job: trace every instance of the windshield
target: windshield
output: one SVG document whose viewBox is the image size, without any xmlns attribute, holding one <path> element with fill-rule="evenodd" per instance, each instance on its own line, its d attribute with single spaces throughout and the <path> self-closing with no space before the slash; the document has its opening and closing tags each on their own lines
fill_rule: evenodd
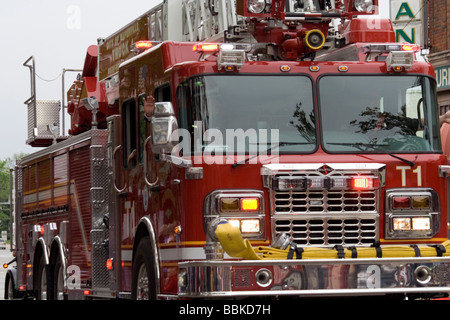
<svg viewBox="0 0 450 320">
<path fill-rule="evenodd" d="M 305 76 L 272 76 L 213 75 L 189 78 L 180 85 L 177 92 L 177 103 L 180 127 L 188 132 L 190 137 L 183 136 L 182 139 L 190 138 L 191 150 L 198 152 L 246 154 L 254 154 L 262 152 L 269 153 L 277 152 L 312 153 L 316 148 L 316 142 L 315 121 L 313 107 L 313 92 L 311 79 Z M 183 155 L 188 150 L 184 146 Z"/>
<path fill-rule="evenodd" d="M 365 76 L 324 76 L 319 80 L 320 112 L 323 131 L 323 148 L 329 152 L 406 152 L 427 152 L 440 150 L 435 96 L 433 93 L 435 89 L 433 81 L 426 77 L 418 76 Z"/>
</svg>

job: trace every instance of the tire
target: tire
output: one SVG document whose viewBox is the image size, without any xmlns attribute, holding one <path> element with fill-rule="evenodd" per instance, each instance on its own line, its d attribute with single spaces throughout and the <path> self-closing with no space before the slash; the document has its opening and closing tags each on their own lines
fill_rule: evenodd
<svg viewBox="0 0 450 320">
<path fill-rule="evenodd" d="M 45 260 L 43 255 L 41 255 L 39 262 L 37 271 L 34 278 L 34 287 L 35 295 L 37 300 L 47 300 L 48 298 L 47 278 L 47 274 L 45 266 L 46 266 Z"/>
<path fill-rule="evenodd" d="M 157 295 L 157 281 L 155 267 L 155 260 L 149 237 L 143 237 L 139 243 L 136 250 L 132 265 L 132 300 L 155 300 Z"/>
<path fill-rule="evenodd" d="M 8 275 L 5 282 L 5 294 L 4 299 L 7 300 L 11 300 L 15 299 L 17 295 L 16 291 L 13 277 L 10 275 Z"/>
<path fill-rule="evenodd" d="M 61 261 L 61 257 L 58 257 L 55 264 L 53 276 L 53 299 L 56 300 L 65 300 L 64 287 L 64 275 L 65 271 L 63 267 L 63 265 Z"/>
<path fill-rule="evenodd" d="M 10 270 L 9 272 L 8 270 L 5 280 L 5 284 L 4 299 L 7 300 L 24 299 L 25 296 L 23 291 L 18 291 L 16 288 L 16 279 L 17 274 L 14 270 Z"/>
</svg>

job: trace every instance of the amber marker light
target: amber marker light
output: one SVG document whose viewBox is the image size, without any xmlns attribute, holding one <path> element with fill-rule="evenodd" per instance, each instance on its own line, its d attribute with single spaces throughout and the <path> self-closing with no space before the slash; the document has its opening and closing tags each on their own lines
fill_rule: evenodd
<svg viewBox="0 0 450 320">
<path fill-rule="evenodd" d="M 257 198 L 245 198 L 241 199 L 241 210 L 244 211 L 255 211 L 259 209 L 259 199 Z"/>
</svg>

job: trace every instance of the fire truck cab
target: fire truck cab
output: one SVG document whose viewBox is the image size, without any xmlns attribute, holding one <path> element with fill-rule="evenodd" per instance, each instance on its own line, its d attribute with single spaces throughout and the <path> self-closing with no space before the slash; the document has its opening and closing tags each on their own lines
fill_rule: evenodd
<svg viewBox="0 0 450 320">
<path fill-rule="evenodd" d="M 165 2 L 88 50 L 84 67 L 67 96 L 71 125 L 68 136 L 52 134 L 51 128 L 32 123 L 29 143 L 46 147 L 20 160 L 15 169 L 15 253 L 18 267 L 7 274 L 7 297 L 30 296 L 39 299 L 127 298 L 140 299 L 272 297 L 278 296 L 419 295 L 445 294 L 450 290 L 448 236 L 448 158 L 442 153 L 434 71 L 416 46 L 396 42 L 389 20 L 354 17 L 373 14 L 377 1 L 295 1 L 287 0 L 229 1 L 182 1 L 179 7 Z M 181 20 L 183 32 L 175 32 L 162 22 Z M 33 99 L 28 103 L 33 115 L 46 109 Z M 332 25 L 335 19 L 342 19 L 342 25 Z"/>
</svg>

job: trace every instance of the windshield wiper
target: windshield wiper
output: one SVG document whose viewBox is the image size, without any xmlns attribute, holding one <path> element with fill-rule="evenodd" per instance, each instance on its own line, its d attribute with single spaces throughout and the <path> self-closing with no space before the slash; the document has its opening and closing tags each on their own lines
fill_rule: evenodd
<svg viewBox="0 0 450 320">
<path fill-rule="evenodd" d="M 389 146 L 386 144 L 377 144 L 363 143 L 360 142 L 356 143 L 326 143 L 332 145 L 337 145 L 352 146 L 357 148 L 362 151 L 367 151 L 360 148 L 363 147 L 368 148 L 372 148 L 372 150 L 385 153 L 390 156 L 404 162 L 410 166 L 413 167 L 415 166 L 415 163 L 411 161 L 396 155 L 392 153 L 381 150 L 375 147 L 385 146 Z"/>
<path fill-rule="evenodd" d="M 300 145 L 315 144 L 315 142 L 282 142 L 275 144 L 276 145 L 269 147 L 271 148 L 266 149 L 266 153 L 268 151 L 272 151 L 273 149 L 285 146 L 292 145 Z M 259 154 L 252 156 L 245 159 L 243 161 L 237 162 L 231 165 L 232 168 L 236 168 L 238 166 L 246 163 L 252 159 L 259 156 Z"/>
</svg>

